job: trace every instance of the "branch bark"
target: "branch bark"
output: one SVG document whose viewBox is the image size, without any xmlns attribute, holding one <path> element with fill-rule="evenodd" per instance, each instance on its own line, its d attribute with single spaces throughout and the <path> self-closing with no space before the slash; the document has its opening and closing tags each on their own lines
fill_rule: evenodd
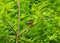
<svg viewBox="0 0 60 43">
<path fill-rule="evenodd" d="M 20 2 L 21 1 L 17 0 L 18 10 L 18 29 L 15 31 L 17 32 L 16 35 L 16 43 L 18 43 L 18 35 L 20 28 Z"/>
</svg>

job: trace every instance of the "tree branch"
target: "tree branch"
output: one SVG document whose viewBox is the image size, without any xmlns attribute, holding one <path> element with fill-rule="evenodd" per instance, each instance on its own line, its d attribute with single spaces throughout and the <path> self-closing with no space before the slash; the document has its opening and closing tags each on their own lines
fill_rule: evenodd
<svg viewBox="0 0 60 43">
<path fill-rule="evenodd" d="M 24 32 L 28 32 L 30 29 L 29 25 L 27 28 L 28 29 L 21 30 L 23 31 L 19 33 L 19 36 L 23 34 Z"/>
<path fill-rule="evenodd" d="M 27 27 L 27 29 L 21 30 L 23 31 L 19 33 L 19 36 L 26 32 L 30 31 L 30 27 Z M 44 20 L 48 20 L 49 18 L 53 18 L 53 16 L 50 16 L 46 18 L 41 19 Z M 35 25 L 38 23 L 34 24 Z"/>
<path fill-rule="evenodd" d="M 7 22 L 7 23 L 11 28 L 11 29 L 16 35 L 16 32 L 10 24 L 10 23 Z"/>
<path fill-rule="evenodd" d="M 20 2 L 21 1 L 17 0 L 18 10 L 18 27 L 16 31 L 16 43 L 18 43 L 18 35 L 20 28 Z"/>
<path fill-rule="evenodd" d="M 28 39 L 22 38 L 20 36 L 20 38 L 19 42 L 20 40 L 30 43 L 34 42 L 33 41 Z M 0 35 L 0 37 L 6 37 L 14 39 L 16 38 L 14 36 L 10 36 Z"/>
<path fill-rule="evenodd" d="M 54 17 L 55 16 L 50 16 L 46 18 L 41 19 L 43 20 L 47 20 Z"/>
<path fill-rule="evenodd" d="M 34 42 L 33 41 L 28 39 L 20 38 L 20 40 L 30 43 Z"/>
</svg>

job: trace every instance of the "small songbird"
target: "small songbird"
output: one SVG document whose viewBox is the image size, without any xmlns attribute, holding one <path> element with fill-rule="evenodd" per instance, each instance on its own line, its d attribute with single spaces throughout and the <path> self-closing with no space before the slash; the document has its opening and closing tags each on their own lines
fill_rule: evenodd
<svg viewBox="0 0 60 43">
<path fill-rule="evenodd" d="M 32 19 L 30 20 L 25 24 L 29 25 L 33 25 L 33 20 Z"/>
</svg>

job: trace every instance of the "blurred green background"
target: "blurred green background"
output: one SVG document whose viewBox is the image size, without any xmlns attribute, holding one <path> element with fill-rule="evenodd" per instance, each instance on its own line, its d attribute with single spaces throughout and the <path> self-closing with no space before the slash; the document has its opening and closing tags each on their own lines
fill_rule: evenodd
<svg viewBox="0 0 60 43">
<path fill-rule="evenodd" d="M 19 29 L 20 32 L 19 33 L 23 31 L 21 30 L 27 29 L 27 26 L 30 30 L 27 32 L 22 33 L 24 34 L 18 35 L 20 36 L 19 41 L 19 43 L 60 43 L 60 0 L 20 0 L 20 31 Z M 15 38 L 16 40 L 16 38 L 15 34 L 13 30 L 17 31 L 16 30 L 18 25 L 18 8 L 16 0 L 0 0 L 0 43 L 16 43 Z M 29 24 L 28 24 L 32 19 L 33 22 Z"/>
</svg>

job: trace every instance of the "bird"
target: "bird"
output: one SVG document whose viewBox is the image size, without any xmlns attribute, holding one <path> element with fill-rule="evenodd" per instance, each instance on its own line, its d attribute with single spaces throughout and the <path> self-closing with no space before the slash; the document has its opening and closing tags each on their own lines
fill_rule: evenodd
<svg viewBox="0 0 60 43">
<path fill-rule="evenodd" d="M 32 19 L 30 20 L 25 24 L 29 25 L 33 25 L 33 20 Z"/>
</svg>

